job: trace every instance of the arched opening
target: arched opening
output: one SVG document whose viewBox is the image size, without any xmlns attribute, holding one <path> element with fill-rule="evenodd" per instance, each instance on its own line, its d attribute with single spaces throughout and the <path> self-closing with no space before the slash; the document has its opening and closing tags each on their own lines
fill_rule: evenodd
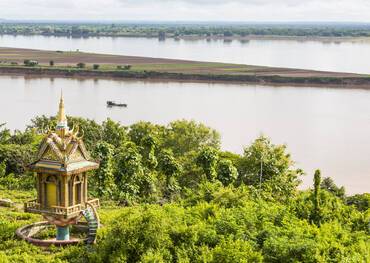
<svg viewBox="0 0 370 263">
<path fill-rule="evenodd" d="M 55 176 L 48 176 L 45 181 L 45 203 L 46 207 L 51 208 L 49 207 L 57 206 L 58 197 L 57 184 L 57 178 L 56 180 Z"/>
</svg>

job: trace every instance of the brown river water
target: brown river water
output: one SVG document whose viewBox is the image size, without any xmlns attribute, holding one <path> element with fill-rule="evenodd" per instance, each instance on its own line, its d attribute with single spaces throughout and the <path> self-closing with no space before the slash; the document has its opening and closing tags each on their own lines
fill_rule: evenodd
<svg viewBox="0 0 370 263">
<path fill-rule="evenodd" d="M 260 134 L 268 135 L 275 144 L 286 143 L 298 168 L 303 168 L 307 175 L 303 179 L 302 187 L 306 188 L 312 185 L 312 175 L 315 169 L 320 168 L 325 176 L 333 177 L 338 185 L 344 185 L 350 194 L 370 191 L 370 90 L 358 89 L 343 89 L 308 87 L 279 87 L 251 85 L 161 82 L 124 81 L 110 80 L 88 80 L 53 78 L 32 78 L 0 76 L 0 123 L 6 122 L 9 129 L 24 129 L 30 119 L 38 115 L 55 115 L 60 92 L 63 88 L 67 114 L 95 119 L 100 122 L 109 117 L 126 125 L 142 120 L 161 124 L 165 124 L 178 119 L 192 119 L 203 123 L 219 131 L 222 137 L 222 149 L 242 153 L 243 147 L 249 144 Z M 114 100 L 128 104 L 128 108 L 106 108 L 106 100 Z"/>
</svg>

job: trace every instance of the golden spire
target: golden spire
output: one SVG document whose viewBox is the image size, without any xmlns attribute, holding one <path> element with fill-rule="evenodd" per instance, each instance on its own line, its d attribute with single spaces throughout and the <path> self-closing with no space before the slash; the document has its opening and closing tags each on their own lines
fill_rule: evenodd
<svg viewBox="0 0 370 263">
<path fill-rule="evenodd" d="M 67 118 L 66 118 L 64 105 L 63 94 L 61 90 L 61 96 L 59 104 L 59 110 L 57 116 L 57 128 L 56 126 L 57 131 L 60 131 L 60 135 L 63 136 L 67 134 L 69 130 L 68 127 Z"/>
<path fill-rule="evenodd" d="M 61 95 L 59 105 L 59 109 L 58 113 L 57 118 L 58 123 L 62 123 L 66 122 L 67 119 L 66 119 L 64 106 L 63 93 L 61 90 Z"/>
</svg>

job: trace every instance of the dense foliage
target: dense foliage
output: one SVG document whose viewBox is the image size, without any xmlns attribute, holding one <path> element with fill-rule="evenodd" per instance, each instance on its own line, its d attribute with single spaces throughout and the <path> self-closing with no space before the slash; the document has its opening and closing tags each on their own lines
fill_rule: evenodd
<svg viewBox="0 0 370 263">
<path fill-rule="evenodd" d="M 127 127 L 108 119 L 100 125 L 92 120 L 68 117 L 71 126 L 78 126 L 93 157 L 100 162 L 100 167 L 90 178 L 90 194 L 99 197 L 103 202 L 103 207 L 100 211 L 103 227 L 98 234 L 98 244 L 92 247 L 79 246 L 62 249 L 52 248 L 46 251 L 16 239 L 15 229 L 30 222 L 41 221 L 40 217 L 20 212 L 20 204 L 34 195 L 33 176 L 24 171 L 24 165 L 31 162 L 41 138 L 40 132 L 55 126 L 55 119 L 43 116 L 34 119 L 25 132 L 12 132 L 0 126 L 0 198 L 10 198 L 17 203 L 13 208 L 0 208 L 0 262 L 370 262 L 370 201 L 369 194 L 346 196 L 344 188 L 337 186 L 331 178 L 326 178 L 316 171 L 312 189 L 301 191 L 297 190 L 303 171 L 296 168 L 284 145 L 275 145 L 266 137 L 257 138 L 252 144 L 246 147 L 242 155 L 221 151 L 220 146 L 220 137 L 217 132 L 199 123 L 182 120 L 173 122 L 165 126 L 142 122 Z"/>
<path fill-rule="evenodd" d="M 157 37 L 161 38 L 168 37 L 184 37 L 188 36 L 207 37 L 243 37 L 252 35 L 263 36 L 302 36 L 341 37 L 345 36 L 354 37 L 366 37 L 370 36 L 370 24 L 353 24 L 326 23 L 321 24 L 317 23 L 279 24 L 266 24 L 260 23 L 256 24 L 234 23 L 226 23 L 222 24 L 216 23 L 189 23 L 185 24 L 181 23 L 120 23 L 116 24 L 98 23 L 77 24 L 69 23 L 18 23 L 4 22 L 0 24 L 0 34 L 5 34 L 42 35 L 71 36 L 77 37 L 98 36 L 134 36 Z"/>
</svg>

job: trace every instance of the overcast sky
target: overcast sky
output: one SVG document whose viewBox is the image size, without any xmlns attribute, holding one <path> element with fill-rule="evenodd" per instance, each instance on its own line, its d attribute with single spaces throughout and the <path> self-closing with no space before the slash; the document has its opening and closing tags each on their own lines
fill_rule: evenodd
<svg viewBox="0 0 370 263">
<path fill-rule="evenodd" d="M 370 22 L 370 0 L 0 0 L 0 18 L 9 19 L 24 19 L 81 20 L 146 20 L 169 21 L 183 21 L 187 20 L 196 21 L 339 21 Z"/>
</svg>

